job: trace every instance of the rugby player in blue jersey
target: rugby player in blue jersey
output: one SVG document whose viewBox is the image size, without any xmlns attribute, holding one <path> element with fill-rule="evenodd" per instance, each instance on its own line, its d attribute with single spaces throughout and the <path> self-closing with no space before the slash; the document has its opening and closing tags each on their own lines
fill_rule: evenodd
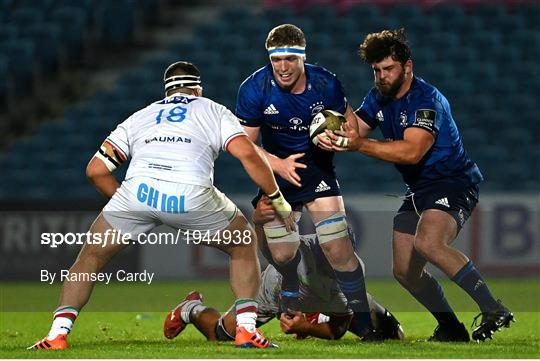
<svg viewBox="0 0 540 361">
<path fill-rule="evenodd" d="M 405 38 L 404 29 L 369 34 L 359 48 L 360 57 L 373 68 L 375 84 L 356 113 L 359 118 L 357 129 L 346 124 L 343 131 L 327 132 L 326 136 L 332 139 L 332 144 L 325 141 L 324 136 L 320 137 L 321 146 L 326 149 L 332 148 L 337 151 L 357 151 L 375 158 L 394 163 L 408 187 L 403 203 L 394 219 L 393 234 L 393 270 L 395 278 L 436 318 L 439 324 L 430 340 L 439 341 L 469 341 L 469 334 L 449 305 L 438 282 L 425 270 L 427 261 L 438 267 L 470 296 L 479 306 L 482 318 L 480 324 L 472 331 L 472 338 L 477 341 L 483 341 L 504 326 L 508 327 L 514 315 L 498 300 L 493 297 L 486 283 L 470 259 L 458 250 L 450 246 L 478 202 L 479 190 L 478 184 L 483 180 L 481 172 L 465 151 L 460 134 L 451 113 L 449 102 L 436 88 L 420 78 L 413 75 L 413 64 L 410 49 Z M 379 141 L 367 138 L 368 133 L 378 126 L 386 141 Z M 345 147 L 336 146 L 344 141 Z"/>
<path fill-rule="evenodd" d="M 286 24 L 275 27 L 269 33 L 265 43 L 271 63 L 249 76 L 239 87 L 236 109 L 236 114 L 241 121 L 248 136 L 255 142 L 261 135 L 262 149 L 268 159 L 284 196 L 299 214 L 305 205 L 315 226 L 320 246 L 336 274 L 337 281 L 360 325 L 364 326 L 355 333 L 365 336 L 366 340 L 375 335 L 369 314 L 369 307 L 366 294 L 363 270 L 348 237 L 345 210 L 333 164 L 333 153 L 314 147 L 309 136 L 309 126 L 314 115 L 323 109 L 334 110 L 344 114 L 352 127 L 356 127 L 356 118 L 346 99 L 341 84 L 335 75 L 321 67 L 305 63 L 306 38 L 300 28 L 290 24 Z M 288 232 L 280 220 L 264 225 L 269 248 L 277 268 L 283 278 L 281 294 L 281 308 L 285 313 L 298 308 L 299 282 L 297 268 L 300 260 L 298 232 Z"/>
</svg>

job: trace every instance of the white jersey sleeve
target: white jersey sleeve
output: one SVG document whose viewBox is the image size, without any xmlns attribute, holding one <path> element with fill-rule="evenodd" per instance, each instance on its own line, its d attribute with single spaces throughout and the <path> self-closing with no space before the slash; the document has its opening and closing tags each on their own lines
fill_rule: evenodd
<svg viewBox="0 0 540 361">
<path fill-rule="evenodd" d="M 130 151 L 129 130 L 129 125 L 131 118 L 129 118 L 118 125 L 116 129 L 112 131 L 102 144 L 98 152 L 100 158 L 104 161 L 110 163 L 112 167 L 108 166 L 111 171 L 118 167 L 128 159 L 131 153 Z"/>
<path fill-rule="evenodd" d="M 222 149 L 226 150 L 229 143 L 234 139 L 239 136 L 246 135 L 242 127 L 238 118 L 227 108 L 223 107 L 221 118 L 221 135 Z"/>
</svg>

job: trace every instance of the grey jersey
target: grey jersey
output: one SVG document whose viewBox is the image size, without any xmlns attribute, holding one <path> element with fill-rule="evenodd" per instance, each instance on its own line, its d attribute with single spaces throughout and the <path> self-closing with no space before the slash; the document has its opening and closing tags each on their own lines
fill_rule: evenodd
<svg viewBox="0 0 540 361">
<path fill-rule="evenodd" d="M 298 273 L 300 281 L 300 290 L 299 307 L 301 312 L 308 313 L 320 312 L 327 314 L 349 314 L 350 312 L 347 308 L 347 301 L 345 297 L 341 292 L 337 283 L 333 275 L 333 271 L 326 259 L 317 241 L 316 235 L 301 235 L 299 250 L 301 255 L 301 259 L 298 268 Z M 262 275 L 262 280 L 257 299 L 259 303 L 259 314 L 258 323 L 262 324 L 271 320 L 279 312 L 279 298 L 282 277 L 279 273 L 272 265 L 268 265 Z"/>
</svg>

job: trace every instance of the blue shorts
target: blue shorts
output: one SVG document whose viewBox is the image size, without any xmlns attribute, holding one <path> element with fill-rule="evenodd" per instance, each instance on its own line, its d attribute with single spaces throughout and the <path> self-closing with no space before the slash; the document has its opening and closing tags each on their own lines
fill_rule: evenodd
<svg viewBox="0 0 540 361">
<path fill-rule="evenodd" d="M 405 199 L 394 218 L 394 223 L 393 230 L 400 232 L 415 235 L 418 222 L 423 211 L 429 209 L 436 209 L 441 210 L 451 215 L 455 220 L 457 224 L 459 232 L 467 220 L 470 216 L 478 201 L 479 193 L 478 186 L 459 186 L 454 183 L 440 181 L 419 191 L 406 193 Z"/>
<path fill-rule="evenodd" d="M 297 168 L 296 170 L 301 179 L 302 187 L 298 187 L 290 183 L 276 174 L 276 181 L 285 199 L 290 203 L 294 210 L 301 211 L 304 204 L 318 198 L 341 195 L 339 185 L 333 167 L 325 168 L 319 166 L 313 162 L 308 162 L 306 168 Z M 254 208 L 263 194 L 259 189 L 258 195 L 252 201 Z"/>
</svg>

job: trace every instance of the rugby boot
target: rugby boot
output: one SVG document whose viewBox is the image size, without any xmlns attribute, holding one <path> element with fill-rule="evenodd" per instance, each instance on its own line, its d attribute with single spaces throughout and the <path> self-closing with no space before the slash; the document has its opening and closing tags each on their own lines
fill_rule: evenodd
<svg viewBox="0 0 540 361">
<path fill-rule="evenodd" d="M 258 329 L 253 332 L 248 332 L 243 326 L 238 326 L 236 329 L 235 346 L 241 348 L 278 348 L 278 346 L 268 340 L 262 335 Z"/>
<path fill-rule="evenodd" d="M 435 330 L 433 335 L 427 341 L 450 342 L 469 342 L 470 338 L 469 334 L 463 323 L 460 323 L 454 326 L 444 325 L 438 325 Z"/>
<path fill-rule="evenodd" d="M 378 323 L 377 330 L 381 332 L 383 339 L 389 339 L 404 340 L 404 332 L 402 327 L 397 319 L 387 310 L 385 310 L 384 316 L 381 317 Z"/>
<path fill-rule="evenodd" d="M 476 324 L 477 319 L 481 316 L 482 318 L 479 326 L 474 329 L 472 333 L 472 339 L 478 342 L 488 339 L 492 339 L 494 332 L 501 330 L 502 327 L 510 328 L 510 323 L 515 321 L 513 313 L 500 302 L 498 299 L 499 308 L 492 311 L 484 312 L 476 316 L 473 322 L 473 328 Z"/>
<path fill-rule="evenodd" d="M 67 338 L 67 334 L 59 334 L 55 338 L 51 340 L 47 338 L 42 339 L 42 340 L 37 342 L 33 345 L 27 348 L 27 350 L 59 350 L 68 348 Z"/>
<path fill-rule="evenodd" d="M 187 302 L 192 301 L 203 301 L 203 296 L 197 291 L 191 291 L 185 298 L 176 308 L 169 312 L 167 314 L 164 321 L 163 330 L 164 336 L 169 339 L 173 339 L 177 336 L 186 328 L 187 324 L 182 320 L 181 316 L 182 308 Z"/>
</svg>

